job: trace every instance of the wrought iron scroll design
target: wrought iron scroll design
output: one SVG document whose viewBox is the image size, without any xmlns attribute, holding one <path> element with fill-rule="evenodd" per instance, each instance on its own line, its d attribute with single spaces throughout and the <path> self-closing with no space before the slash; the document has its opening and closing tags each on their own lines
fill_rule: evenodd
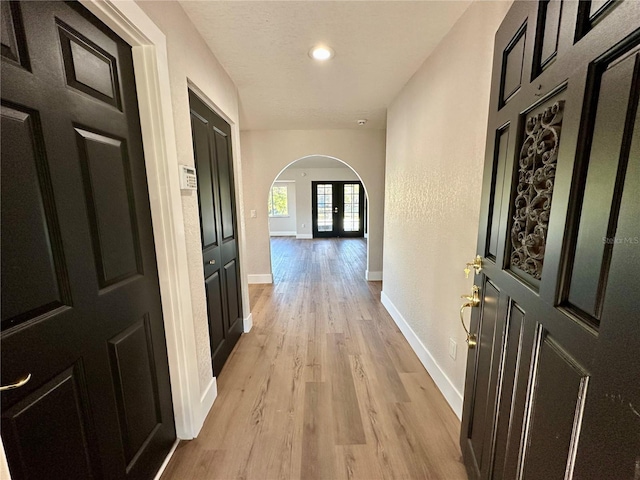
<svg viewBox="0 0 640 480">
<path fill-rule="evenodd" d="M 519 156 L 518 182 L 514 204 L 511 238 L 512 247 L 511 258 L 511 266 L 519 269 L 539 280 L 542 274 L 549 217 L 551 209 L 563 114 L 564 101 L 558 101 L 540 113 L 527 118 L 525 128 L 525 137 Z"/>
</svg>

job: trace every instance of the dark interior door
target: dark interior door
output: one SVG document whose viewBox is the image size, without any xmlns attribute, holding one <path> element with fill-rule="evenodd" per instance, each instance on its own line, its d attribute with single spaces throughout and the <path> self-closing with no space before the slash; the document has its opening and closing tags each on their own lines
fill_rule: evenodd
<svg viewBox="0 0 640 480">
<path fill-rule="evenodd" d="M 481 304 L 473 309 L 471 330 L 477 334 L 478 346 L 468 352 L 461 446 L 471 479 L 636 479 L 640 477 L 640 313 L 640 119 L 637 107 L 640 90 L 640 2 L 580 1 L 515 2 L 497 33 L 496 37 L 478 252 L 484 263 L 474 282 L 480 287 Z"/>
<path fill-rule="evenodd" d="M 204 266 L 204 277 L 207 302 L 211 351 L 214 375 L 218 375 L 227 359 L 241 335 L 243 329 L 241 283 L 239 263 L 234 181 L 231 144 L 231 127 L 190 91 L 189 95 L 193 141 L 197 178 L 201 228 L 202 251 Z"/>
<path fill-rule="evenodd" d="M 312 200 L 313 234 L 314 238 L 331 237 L 364 237 L 364 224 L 365 218 L 364 211 L 364 190 L 360 181 L 336 181 L 328 182 L 312 181 Z"/>
<path fill-rule="evenodd" d="M 153 478 L 174 442 L 175 434 L 166 348 L 153 236 L 130 47 L 81 6 L 59 2 L 2 2 L 2 66 L 1 225 L 2 285 L 1 384 L 6 387 L 30 375 L 24 386 L 2 392 L 2 437 L 13 479 L 76 478 Z"/>
</svg>

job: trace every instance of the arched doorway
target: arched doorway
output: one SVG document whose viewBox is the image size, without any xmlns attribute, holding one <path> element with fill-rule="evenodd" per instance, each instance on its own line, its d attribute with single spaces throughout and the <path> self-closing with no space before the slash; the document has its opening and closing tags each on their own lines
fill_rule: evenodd
<svg viewBox="0 0 640 480">
<path fill-rule="evenodd" d="M 278 248 L 274 248 L 274 240 L 279 245 L 283 245 L 283 239 L 275 240 L 278 236 L 298 240 L 325 237 L 359 237 L 363 238 L 368 263 L 369 246 L 368 241 L 368 193 L 364 182 L 356 170 L 343 160 L 325 155 L 310 155 L 298 159 L 285 166 L 273 180 L 268 194 L 269 226 L 270 244 L 269 252 L 271 276 L 276 284 L 275 265 L 280 255 Z M 363 277 L 367 276 L 367 265 L 362 270 Z"/>
</svg>

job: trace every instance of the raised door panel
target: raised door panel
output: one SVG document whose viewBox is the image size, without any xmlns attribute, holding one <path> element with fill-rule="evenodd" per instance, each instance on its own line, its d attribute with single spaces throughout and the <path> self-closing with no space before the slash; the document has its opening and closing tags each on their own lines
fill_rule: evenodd
<svg viewBox="0 0 640 480">
<path fill-rule="evenodd" d="M 131 174 L 125 141 L 77 127 L 75 127 L 83 175 L 85 194 L 91 228 L 98 281 L 101 288 L 117 283 L 134 275 L 143 273 L 138 237 L 136 217 L 136 207 L 134 201 Z"/>
<path fill-rule="evenodd" d="M 525 22 L 518 30 L 503 52 L 502 71 L 500 94 L 500 104 L 505 105 L 519 90 L 523 81 L 523 74 L 525 53 L 527 24 Z"/>
<path fill-rule="evenodd" d="M 217 234 L 215 201 L 213 187 L 212 176 L 215 172 L 212 171 L 211 159 L 211 149 L 213 146 L 213 139 L 210 138 L 210 126 L 208 121 L 192 109 L 191 114 L 191 121 L 195 162 L 197 174 L 199 209 L 200 213 L 201 237 L 204 250 L 212 247 L 218 245 Z"/>
<path fill-rule="evenodd" d="M 576 41 L 587 35 L 595 26 L 621 2 L 618 0 L 581 0 L 578 12 L 577 30 L 575 35 Z"/>
<path fill-rule="evenodd" d="M 48 164 L 37 113 L 24 109 L 2 104 L 2 178 L 1 183 L 2 247 L 2 325 L 3 329 L 71 303 L 69 281 L 66 269 Z"/>
<path fill-rule="evenodd" d="M 572 478 L 576 451 L 587 393 L 589 377 L 585 369 L 540 326 L 539 337 L 534 355 L 532 374 L 530 381 L 522 448 L 520 455 L 520 470 L 518 478 L 525 479 L 554 478 Z"/>
<path fill-rule="evenodd" d="M 219 192 L 221 217 L 222 235 L 223 241 L 228 241 L 235 238 L 235 228 L 233 198 L 234 194 L 233 189 L 232 167 L 228 140 L 228 136 L 223 132 L 214 127 L 216 156 L 217 162 L 217 176 Z"/>
<path fill-rule="evenodd" d="M 563 305 L 592 327 L 596 327 L 600 324 L 612 251 L 615 241 L 615 235 L 626 170 L 629 158 L 630 137 L 633 127 L 633 104 L 637 105 L 637 97 L 640 86 L 639 68 L 640 54 L 637 48 L 619 61 L 615 58 L 594 67 L 592 80 L 598 87 L 593 96 L 595 100 L 587 111 L 587 115 L 591 114 L 591 147 L 585 162 L 586 175 L 580 189 L 580 212 L 570 278 L 567 282 L 566 296 Z"/>
<path fill-rule="evenodd" d="M 141 449 L 150 439 L 162 422 L 158 392 L 158 386 L 153 351 L 149 317 L 145 316 L 108 342 L 113 383 L 115 388 L 122 441 L 124 448 L 127 471 L 131 470 Z"/>
<path fill-rule="evenodd" d="M 223 347 L 226 335 L 226 329 L 224 323 L 224 314 L 222 300 L 222 292 L 219 272 L 216 272 L 205 279 L 205 289 L 207 301 L 207 309 L 209 328 L 211 351 L 212 357 L 215 359 Z"/>
<path fill-rule="evenodd" d="M 78 362 L 2 413 L 2 424 L 3 442 L 8 455 L 12 458 L 11 468 L 12 478 L 19 479 L 39 480 L 47 478 L 81 478 L 85 479 L 100 478 L 93 427 L 90 416 L 82 363 Z"/>
<path fill-rule="evenodd" d="M 504 185 L 508 151 L 510 131 L 510 125 L 508 124 L 498 130 L 496 134 L 490 187 L 491 191 L 489 202 L 489 211 L 487 227 L 487 235 L 485 256 L 495 262 L 497 261 L 499 249 L 499 239 L 501 231 L 500 219 L 502 210 L 503 192 Z"/>
<path fill-rule="evenodd" d="M 507 449 L 511 439 L 518 436 L 518 425 L 510 419 L 511 412 L 516 411 L 519 393 L 517 380 L 521 365 L 526 368 L 525 350 L 526 340 L 526 315 L 519 305 L 512 301 L 510 301 L 503 350 L 502 371 L 500 385 L 498 412 L 495 429 L 495 453 L 492 470 L 494 479 L 508 479 L 513 475 L 507 475 L 505 471 L 507 456 Z"/>
<path fill-rule="evenodd" d="M 29 70 L 29 61 L 26 41 L 22 19 L 21 8 L 18 2 L 4 1 L 0 3 L 2 28 L 0 28 L 1 42 L 1 54 L 3 58 L 13 63 L 23 67 Z"/>
<path fill-rule="evenodd" d="M 563 0 L 543 0 L 539 2 L 537 28 L 534 55 L 534 64 L 532 70 L 534 78 L 540 74 L 554 59 L 558 50 L 562 12 L 564 3 Z"/>
<path fill-rule="evenodd" d="M 240 311 L 238 291 L 237 262 L 234 260 L 224 266 L 224 273 L 223 277 L 225 281 L 226 302 L 228 314 L 228 328 L 231 329 L 233 325 L 240 317 Z"/>
<path fill-rule="evenodd" d="M 113 56 L 87 38 L 58 19 L 58 30 L 67 84 L 71 87 L 119 109 L 121 108 L 120 99 L 120 91 L 118 83 L 117 61 Z"/>
<path fill-rule="evenodd" d="M 239 275 L 239 269 L 237 261 L 235 259 L 227 263 L 222 270 L 222 281 L 224 282 L 223 291 L 225 295 L 224 304 L 227 324 L 225 325 L 226 335 L 226 345 L 225 343 L 226 357 L 230 354 L 241 335 L 243 330 L 241 297 L 240 295 L 241 289 Z M 217 368 L 216 362 L 214 362 L 214 373 L 218 374 L 221 367 Z"/>
</svg>

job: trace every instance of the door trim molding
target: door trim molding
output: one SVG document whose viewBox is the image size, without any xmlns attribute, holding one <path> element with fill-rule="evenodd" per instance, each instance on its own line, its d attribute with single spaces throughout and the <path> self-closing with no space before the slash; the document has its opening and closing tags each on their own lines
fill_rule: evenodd
<svg viewBox="0 0 640 480">
<path fill-rule="evenodd" d="M 150 201 L 168 356 L 177 438 L 190 439 L 197 436 L 216 395 L 215 380 L 205 388 L 202 396 L 199 381 L 189 275 L 187 264 L 184 224 L 180 191 L 178 163 L 169 77 L 166 36 L 134 1 L 94 0 L 79 0 L 82 4 L 132 47 L 135 75 Z"/>
<path fill-rule="evenodd" d="M 381 302 L 409 343 L 412 348 L 427 371 L 432 378 L 457 417 L 461 420 L 463 407 L 463 397 L 462 393 L 458 391 L 452 382 L 436 361 L 434 357 L 425 346 L 406 320 L 383 290 L 381 293 Z"/>
</svg>

